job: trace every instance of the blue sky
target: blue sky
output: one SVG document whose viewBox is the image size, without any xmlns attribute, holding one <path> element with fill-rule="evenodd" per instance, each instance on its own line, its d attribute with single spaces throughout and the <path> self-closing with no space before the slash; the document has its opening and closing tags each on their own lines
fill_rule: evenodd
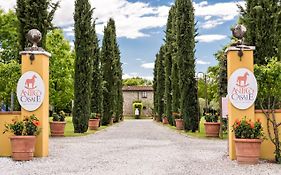
<svg viewBox="0 0 281 175">
<path fill-rule="evenodd" d="M 137 76 L 152 79 L 153 75 L 153 63 L 155 59 L 155 55 L 163 43 L 164 33 L 169 9 L 174 0 L 89 0 L 94 8 L 95 6 L 94 16 L 97 20 L 97 24 L 96 29 L 101 41 L 102 38 L 104 26 L 110 17 L 114 18 L 116 22 L 118 40 L 121 52 L 121 60 L 123 64 L 123 77 L 125 78 Z M 236 3 L 244 4 L 242 0 L 238 1 L 222 0 L 194 0 L 195 16 L 198 23 L 197 27 L 199 30 L 198 42 L 196 46 L 196 56 L 197 62 L 196 67 L 196 71 L 205 72 L 209 66 L 215 65 L 216 61 L 213 55 L 218 50 L 230 41 L 230 27 L 236 23 L 239 14 Z M 53 21 L 55 25 L 61 27 L 64 31 L 65 35 L 73 45 L 74 36 L 73 31 L 73 23 L 74 0 L 61 0 L 61 7 L 57 12 Z M 13 8 L 17 0 L 5 0 L 0 3 L 1 7 L 7 10 Z"/>
</svg>

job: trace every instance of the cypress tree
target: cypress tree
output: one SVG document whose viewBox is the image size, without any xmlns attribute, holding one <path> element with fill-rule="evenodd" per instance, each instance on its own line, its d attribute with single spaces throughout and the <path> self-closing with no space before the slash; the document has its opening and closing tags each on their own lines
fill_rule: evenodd
<svg viewBox="0 0 281 175">
<path fill-rule="evenodd" d="M 109 21 L 109 25 L 111 28 L 112 35 L 111 36 L 113 48 L 113 68 L 114 80 L 113 97 L 114 99 L 113 112 L 115 116 L 115 118 L 114 120 L 118 122 L 122 117 L 123 113 L 123 101 L 122 82 L 122 69 L 120 59 L 120 52 L 116 37 L 116 30 L 115 23 L 113 19 L 110 19 Z"/>
<path fill-rule="evenodd" d="M 155 58 L 154 67 L 153 76 L 154 74 L 153 83 L 153 88 L 154 92 L 153 97 L 153 111 L 154 115 L 157 115 L 158 113 L 158 102 L 157 98 L 158 100 L 157 93 L 157 77 L 158 73 L 157 72 L 158 66 L 158 62 L 159 54 L 157 53 Z"/>
<path fill-rule="evenodd" d="M 93 36 L 92 18 L 93 10 L 88 0 L 75 0 L 75 10 L 74 17 L 75 25 L 74 23 L 75 37 L 75 55 L 76 53 L 75 62 L 75 68 L 74 91 L 74 98 L 73 117 L 74 133 L 83 133 L 87 131 L 88 127 L 88 122 L 91 110 L 90 111 L 91 105 L 91 91 L 92 71 L 92 67 L 93 60 L 92 62 L 93 49 L 92 44 L 94 39 Z"/>
<path fill-rule="evenodd" d="M 243 24 L 247 27 L 247 32 L 245 40 L 248 45 L 253 45 L 257 47 L 254 54 L 254 60 L 255 64 L 259 64 L 263 65 L 267 62 L 266 60 L 272 57 L 277 56 L 278 50 L 278 44 L 281 40 L 278 30 L 280 30 L 279 26 L 278 17 L 280 14 L 280 0 L 246 0 L 246 10 L 240 7 L 242 16 L 241 20 Z"/>
<path fill-rule="evenodd" d="M 173 37 L 172 45 L 172 111 L 177 113 L 180 112 L 180 97 L 179 80 L 179 74 L 177 48 L 176 36 L 177 34 L 177 26 L 176 28 L 177 22 L 177 17 L 175 13 L 176 13 L 176 6 L 174 6 L 172 7 L 174 12 L 172 23 L 172 28 L 171 32 Z"/>
<path fill-rule="evenodd" d="M 165 84 L 165 69 L 164 65 L 165 53 L 165 46 L 162 46 L 160 49 L 159 54 L 157 60 L 158 61 L 157 66 L 157 96 L 158 114 L 160 118 L 161 118 L 164 113 L 164 102 Z"/>
<path fill-rule="evenodd" d="M 52 28 L 52 22 L 54 15 L 55 12 L 59 5 L 59 2 L 54 3 L 53 4 L 51 0 L 17 0 L 16 14 L 19 21 L 19 36 L 20 50 L 24 50 L 24 48 L 28 46 L 28 40 L 26 39 L 26 35 L 30 29 L 37 29 L 41 32 L 42 36 L 42 39 L 38 46 L 45 48 L 46 42 L 46 35 L 48 31 L 48 30 Z M 49 12 L 48 9 L 52 9 Z"/>
<path fill-rule="evenodd" d="M 198 117 L 199 111 L 198 107 L 197 88 L 197 84 L 195 78 L 195 60 L 194 56 L 195 46 L 195 33 L 194 12 L 193 5 L 191 0 L 176 0 L 177 14 L 177 33 L 178 61 L 179 68 L 181 97 L 180 98 L 180 106 L 181 112 L 183 116 L 184 121 L 186 130 L 190 130 L 194 132 L 198 129 L 199 115 Z"/>
<path fill-rule="evenodd" d="M 92 36 L 93 34 L 93 42 L 91 47 L 93 48 L 93 52 L 92 61 L 93 61 L 92 66 L 93 64 L 92 71 L 92 75 L 91 94 L 91 112 L 93 113 L 97 113 L 101 114 L 102 110 L 102 87 L 101 82 L 102 84 L 100 65 L 100 51 L 98 42 L 98 38 L 95 29 L 95 22 L 92 27 L 93 29 Z"/>
<path fill-rule="evenodd" d="M 104 36 L 102 44 L 101 69 L 102 68 L 103 88 L 103 100 L 102 105 L 103 103 L 102 112 L 102 123 L 103 125 L 107 125 L 109 124 L 113 114 L 114 98 L 115 100 L 114 96 L 115 94 L 113 93 L 114 79 L 113 65 L 114 59 L 114 45 L 112 41 L 112 34 L 113 34 L 111 25 L 109 22 L 106 27 L 104 29 Z"/>
<path fill-rule="evenodd" d="M 174 121 L 172 117 L 172 78 L 171 74 L 172 72 L 172 63 L 173 45 L 173 41 L 174 41 L 172 28 L 173 28 L 174 9 L 173 7 L 172 7 L 169 12 L 168 23 L 167 21 L 166 38 L 166 51 L 164 63 L 165 63 L 165 114 L 167 115 L 169 123 L 172 125 L 174 124 Z"/>
</svg>

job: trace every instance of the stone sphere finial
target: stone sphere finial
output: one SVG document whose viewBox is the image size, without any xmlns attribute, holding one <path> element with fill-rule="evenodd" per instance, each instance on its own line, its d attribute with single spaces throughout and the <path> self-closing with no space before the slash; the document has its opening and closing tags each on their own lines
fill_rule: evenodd
<svg viewBox="0 0 281 175">
<path fill-rule="evenodd" d="M 33 48 L 38 48 L 38 44 L 41 40 L 42 39 L 42 35 L 40 31 L 36 29 L 32 29 L 28 32 L 27 37 L 27 39 L 33 44 L 32 47 Z"/>
<path fill-rule="evenodd" d="M 233 36 L 238 39 L 240 40 L 244 40 L 243 39 L 245 35 L 247 30 L 245 26 L 239 24 L 237 25 L 233 28 L 231 29 L 232 31 Z"/>
</svg>

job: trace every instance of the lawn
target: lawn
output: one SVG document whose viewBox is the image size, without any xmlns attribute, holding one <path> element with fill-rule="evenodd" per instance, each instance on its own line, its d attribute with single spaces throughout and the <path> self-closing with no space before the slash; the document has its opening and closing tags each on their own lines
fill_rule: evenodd
<svg viewBox="0 0 281 175">
<path fill-rule="evenodd" d="M 199 129 L 200 130 L 195 132 L 187 131 L 189 132 L 182 130 L 176 130 L 176 127 L 174 126 L 168 125 L 170 124 L 164 125 L 171 129 L 176 131 L 182 134 L 190 136 L 199 138 L 210 139 L 210 138 L 205 136 L 205 130 L 204 125 L 205 119 L 202 117 L 200 121 Z M 223 139 L 227 139 L 228 137 L 227 133 L 224 133 L 223 138 Z"/>
<path fill-rule="evenodd" d="M 65 119 L 67 123 L 66 122 L 65 131 L 65 137 L 72 137 L 85 136 L 87 135 L 96 133 L 96 132 L 104 129 L 108 127 L 109 126 L 101 126 L 97 131 L 95 130 L 88 130 L 87 132 L 83 133 L 74 133 L 74 127 L 72 121 L 72 117 L 66 117 Z M 50 122 L 52 119 L 53 118 L 50 118 Z"/>
</svg>

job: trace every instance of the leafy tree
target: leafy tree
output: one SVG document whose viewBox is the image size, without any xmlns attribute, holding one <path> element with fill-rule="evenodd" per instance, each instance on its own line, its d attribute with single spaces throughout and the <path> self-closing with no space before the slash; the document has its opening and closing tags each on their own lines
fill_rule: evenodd
<svg viewBox="0 0 281 175">
<path fill-rule="evenodd" d="M 0 61 L 0 82 L 6 82 L 4 83 L 0 83 L 0 102 L 4 102 L 7 106 L 6 110 L 8 110 L 8 106 L 12 107 L 11 106 L 10 102 L 11 94 L 16 92 L 17 82 L 21 75 L 21 66 L 14 60 L 12 60 L 8 63 L 1 63 Z M 17 102 L 15 101 L 16 106 L 15 107 L 16 110 L 19 110 L 19 106 Z"/>
<path fill-rule="evenodd" d="M 185 125 L 185 129 L 195 132 L 198 128 L 199 111 L 198 107 L 197 88 L 195 77 L 195 61 L 194 57 L 195 45 L 195 35 L 196 29 L 195 31 L 194 12 L 193 5 L 191 0 L 177 0 L 176 2 L 177 12 L 176 10 L 177 20 L 176 24 L 177 28 L 177 45 L 178 49 L 177 53 L 178 57 L 180 88 L 181 92 L 180 103 L 181 114 L 182 113 Z"/>
<path fill-rule="evenodd" d="M 224 49 L 219 50 L 215 55 L 215 56 L 219 63 L 219 77 L 218 86 L 219 96 L 221 97 L 225 97 L 227 94 L 227 59 L 225 54 L 226 46 L 222 48 Z"/>
<path fill-rule="evenodd" d="M 91 95 L 91 112 L 93 113 L 97 113 L 101 114 L 102 112 L 102 81 L 100 64 L 100 51 L 98 42 L 98 38 L 95 29 L 95 22 L 93 25 L 93 34 L 92 32 L 93 37 L 92 48 L 93 46 L 93 51 L 92 62 L 93 60 L 92 66 L 93 64 L 92 71 L 92 76 Z"/>
<path fill-rule="evenodd" d="M 272 128 L 273 130 L 268 129 L 267 131 L 269 136 L 269 140 L 275 145 L 275 159 L 277 163 L 281 164 L 281 142 L 279 137 L 280 135 L 280 129 L 281 123 L 277 121 L 277 117 L 275 114 L 275 109 L 281 108 L 281 100 L 280 96 L 281 92 L 281 61 L 277 62 L 277 58 L 272 58 L 267 65 L 255 65 L 255 73 L 258 83 L 258 98 L 257 100 L 258 104 L 258 108 L 261 108 L 267 120 L 267 128 Z"/>
<path fill-rule="evenodd" d="M 166 36 L 166 51 L 164 63 L 165 65 L 165 96 L 164 94 L 165 100 L 165 113 L 168 117 L 168 120 L 171 125 L 175 124 L 174 123 L 174 120 L 172 116 L 172 65 L 173 45 L 174 39 L 173 30 L 173 19 L 175 14 L 174 13 L 174 8 L 172 7 L 169 12 L 169 15 L 167 23 Z"/>
<path fill-rule="evenodd" d="M 61 110 L 67 111 L 71 111 L 73 95 L 73 86 L 74 64 L 74 57 L 71 51 L 69 42 L 64 37 L 62 30 L 57 29 L 47 33 L 46 48 L 52 55 L 50 58 L 50 103 L 54 108 L 55 111 L 58 112 Z"/>
<path fill-rule="evenodd" d="M 42 41 L 38 44 L 42 47 L 45 48 L 46 42 L 46 37 L 48 30 L 52 28 L 52 22 L 54 15 L 55 12 L 59 5 L 59 2 L 54 3 L 50 0 L 35 0 L 37 1 L 29 0 L 17 0 L 16 12 L 18 20 L 19 20 L 19 40 L 20 46 L 19 50 L 24 50 L 24 48 L 28 46 L 28 42 L 26 38 L 26 35 L 30 29 L 38 29 L 42 34 Z"/>
<path fill-rule="evenodd" d="M 74 133 L 83 133 L 87 131 L 88 127 L 88 122 L 90 115 L 91 109 L 90 111 L 91 103 L 91 92 L 92 70 L 92 62 L 93 48 L 91 45 L 94 39 L 93 36 L 92 18 L 93 10 L 88 0 L 75 0 L 75 10 L 74 17 L 75 25 L 74 23 L 75 37 L 75 52 L 76 56 L 75 59 L 74 94 L 73 120 L 74 128 Z"/>
<path fill-rule="evenodd" d="M 123 85 L 126 86 L 147 86 L 152 85 L 152 81 L 150 80 L 145 79 L 140 77 L 134 77 L 132 78 L 128 78 L 123 80 Z"/>
<path fill-rule="evenodd" d="M 246 9 L 240 6 L 242 17 L 241 22 L 247 26 L 246 42 L 247 44 L 256 46 L 256 50 L 254 56 L 254 62 L 257 64 L 266 64 L 267 59 L 277 55 L 278 51 L 278 42 L 279 44 L 281 39 L 279 36 L 281 28 L 280 23 L 280 1 L 278 0 L 246 0 Z"/>
<path fill-rule="evenodd" d="M 8 62 L 11 60 L 18 60 L 19 56 L 18 51 L 18 21 L 15 12 L 14 12 L 11 10 L 6 13 L 4 13 L 4 11 L 0 9 L 0 27 L 1 25 L 0 32 L 0 49 L 1 47 L 0 56 L 0 61 L 3 62 L 7 63 Z"/>
<path fill-rule="evenodd" d="M 215 65 L 217 66 L 211 66 L 208 68 L 207 75 L 208 79 L 207 83 L 208 97 L 208 101 L 212 101 L 212 100 L 218 103 L 220 99 L 219 98 L 219 90 L 218 86 L 219 74 L 220 69 L 219 65 Z"/>
<path fill-rule="evenodd" d="M 110 25 L 112 24 L 108 23 L 106 27 L 104 29 L 104 36 L 102 44 L 101 61 L 101 65 L 103 81 L 103 98 L 102 123 L 104 125 L 108 125 L 113 115 L 114 95 L 113 91 L 114 81 L 113 77 L 114 75 L 113 65 L 114 59 L 114 45 L 112 41 L 113 35 L 112 29 Z"/>
</svg>

